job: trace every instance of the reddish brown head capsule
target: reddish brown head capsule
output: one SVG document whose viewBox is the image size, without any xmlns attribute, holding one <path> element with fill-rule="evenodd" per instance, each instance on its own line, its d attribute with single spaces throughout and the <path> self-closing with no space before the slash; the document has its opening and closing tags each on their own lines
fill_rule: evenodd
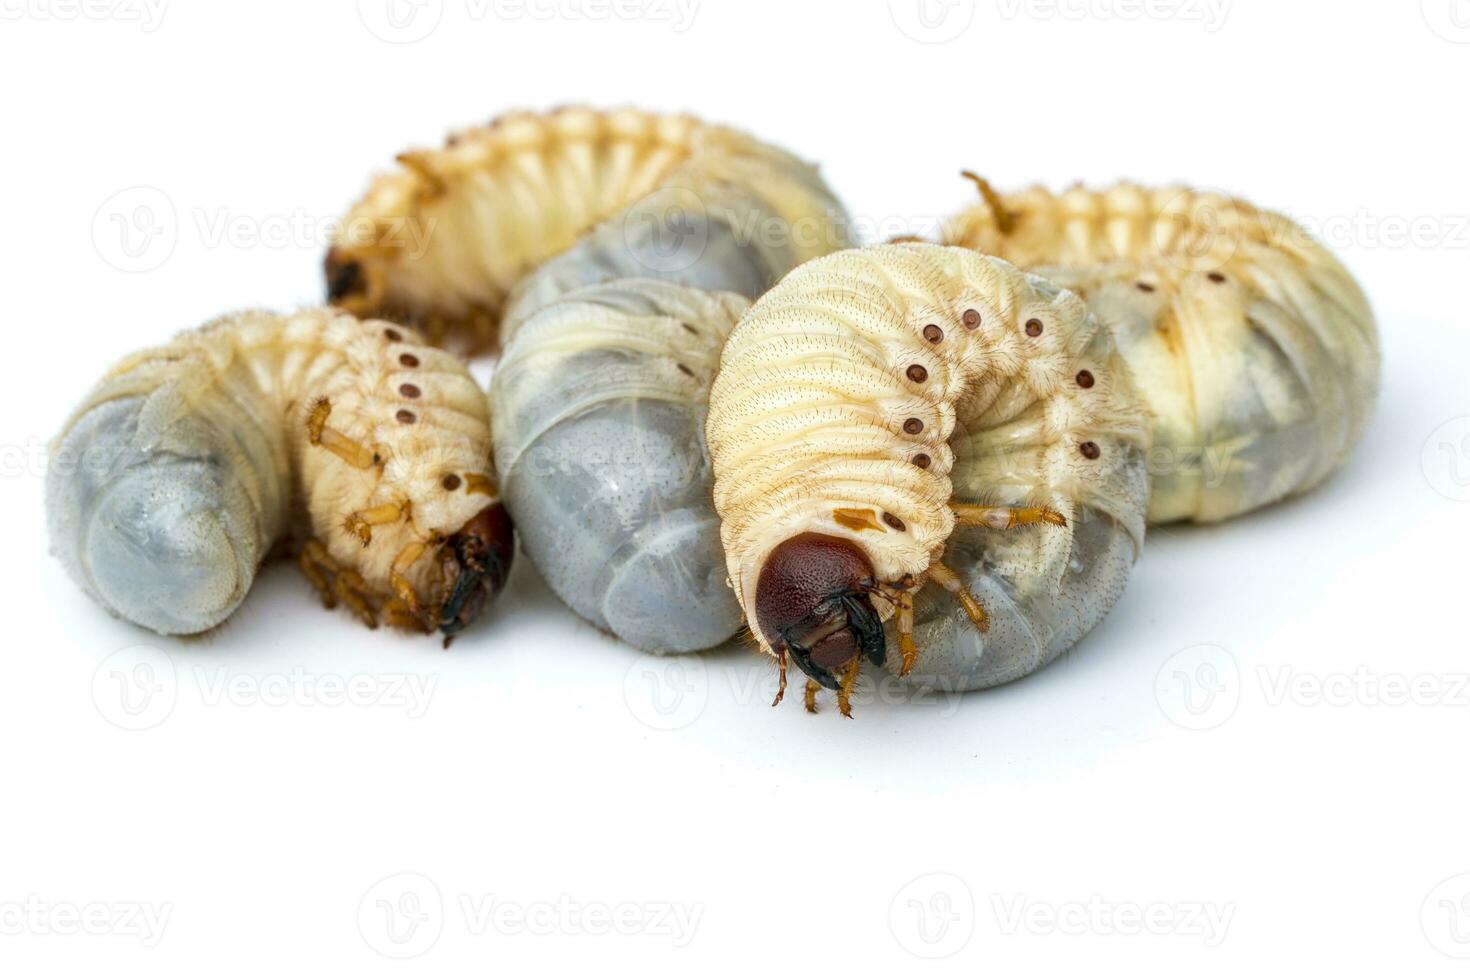
<svg viewBox="0 0 1470 980">
<path fill-rule="evenodd" d="M 835 672 L 862 653 L 878 666 L 884 662 L 886 649 L 881 622 L 868 597 L 874 586 L 872 565 L 861 549 L 846 539 L 806 532 L 781 543 L 767 558 L 758 577 L 755 600 L 758 629 L 773 649 L 786 651 L 802 671 L 827 688 L 838 688 Z"/>
<path fill-rule="evenodd" d="M 514 554 L 514 537 L 512 523 L 503 505 L 497 503 L 482 510 L 446 542 L 439 554 L 446 580 L 453 583 L 439 612 L 439 629 L 447 638 L 461 632 L 502 589 L 508 577 Z"/>
</svg>

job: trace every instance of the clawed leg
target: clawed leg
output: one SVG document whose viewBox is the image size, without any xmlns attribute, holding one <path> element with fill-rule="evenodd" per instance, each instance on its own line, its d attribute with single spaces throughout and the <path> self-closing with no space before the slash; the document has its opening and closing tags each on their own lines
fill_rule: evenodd
<svg viewBox="0 0 1470 980">
<path fill-rule="evenodd" d="M 1042 523 L 1064 527 L 1068 524 L 1065 516 L 1053 510 L 1043 507 L 1018 508 L 952 503 L 951 508 L 959 525 L 980 526 L 1001 530 Z"/>
<path fill-rule="evenodd" d="M 389 579 L 396 596 L 385 608 L 384 613 L 399 619 L 394 625 L 406 625 L 410 628 L 431 629 L 428 620 L 413 588 L 407 577 L 409 571 L 428 551 L 428 541 L 415 541 L 404 548 L 395 559 L 390 567 Z"/>
<path fill-rule="evenodd" d="M 915 581 L 912 576 L 907 576 L 892 585 L 878 586 L 875 591 L 895 606 L 895 626 L 901 658 L 900 676 L 906 676 L 912 669 L 918 655 L 918 650 L 913 638 L 913 608 L 915 588 Z"/>
<path fill-rule="evenodd" d="M 371 592 L 359 573 L 349 570 L 343 570 L 336 577 L 336 588 L 340 599 L 370 629 L 377 629 L 378 624 L 377 616 L 371 601 Z"/>
<path fill-rule="evenodd" d="M 896 604 L 896 630 L 901 657 L 900 677 L 907 676 L 913 667 L 919 652 L 913 638 L 913 592 L 905 590 L 898 595 Z"/>
<path fill-rule="evenodd" d="M 311 445 L 322 447 L 338 456 L 350 465 L 360 469 L 369 469 L 381 462 L 380 454 L 326 424 L 332 410 L 330 400 L 324 397 L 318 399 L 313 405 L 307 420 L 308 439 Z"/>
<path fill-rule="evenodd" d="M 299 560 L 300 568 L 319 593 L 326 608 L 335 609 L 339 602 L 345 605 L 370 629 L 376 629 L 379 623 L 371 601 L 372 594 L 359 574 L 342 568 L 333 560 L 319 541 L 311 540 L 306 543 Z"/>
<path fill-rule="evenodd" d="M 778 690 L 771 706 L 776 707 L 782 702 L 787 686 L 787 672 L 788 656 L 786 648 L 783 646 L 777 655 L 779 674 Z"/>
<path fill-rule="evenodd" d="M 837 700 L 840 712 L 846 718 L 852 718 L 851 694 L 861 668 L 862 657 L 854 657 L 844 672 L 837 693 Z"/>
<path fill-rule="evenodd" d="M 358 537 L 365 548 L 371 543 L 372 527 L 395 523 L 400 520 L 411 520 L 411 505 L 407 501 L 403 504 L 385 504 L 350 513 L 344 522 L 345 530 Z"/>
<path fill-rule="evenodd" d="M 817 714 L 817 695 L 821 688 L 819 684 L 814 680 L 808 679 L 805 684 L 804 697 L 804 703 L 806 711 L 811 714 Z"/>
<path fill-rule="evenodd" d="M 312 540 L 307 542 L 298 559 L 299 567 L 317 591 L 326 609 L 335 609 L 337 605 L 337 598 L 329 577 L 335 578 L 337 567 L 327 554 L 319 541 Z"/>
<path fill-rule="evenodd" d="M 1006 211 L 1000 198 L 985 179 L 970 171 L 962 170 L 961 175 L 975 184 L 984 202 L 991 212 L 997 229 L 1001 235 L 1009 235 L 1014 227 L 1015 217 Z"/>
<path fill-rule="evenodd" d="M 946 565 L 936 562 L 930 565 L 928 572 L 930 578 L 953 595 L 960 604 L 973 624 L 979 631 L 984 632 L 988 629 L 988 617 L 983 607 L 967 589 L 959 575 Z"/>
</svg>

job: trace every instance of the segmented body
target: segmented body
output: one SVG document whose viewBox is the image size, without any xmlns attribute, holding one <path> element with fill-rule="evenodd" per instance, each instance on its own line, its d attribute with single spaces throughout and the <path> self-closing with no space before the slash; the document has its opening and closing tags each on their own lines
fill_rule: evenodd
<svg viewBox="0 0 1470 980">
<path fill-rule="evenodd" d="M 256 311 L 229 316 L 120 362 L 91 392 L 56 441 L 47 486 L 47 513 L 53 549 L 79 584 L 109 611 L 161 633 L 197 633 L 219 624 L 242 602 L 263 559 L 294 531 L 319 542 L 331 563 L 360 577 L 362 598 L 386 601 L 396 596 L 394 561 L 416 546 L 438 547 L 494 502 L 487 409 L 475 382 L 457 359 L 387 322 L 364 322 L 335 310 L 313 310 L 285 316 Z M 430 609 L 446 598 L 442 566 L 428 553 L 400 571 L 420 603 Z M 402 510 L 401 519 L 376 524 L 373 515 L 390 506 Z M 347 435 L 340 454 L 329 449 L 332 433 Z"/>
<path fill-rule="evenodd" d="M 332 274 L 355 262 L 369 290 L 342 299 L 400 311 L 448 329 L 475 320 L 481 336 L 498 319 L 503 352 L 490 388 L 498 471 L 525 550 L 552 589 L 578 614 L 641 649 L 660 652 L 704 649 L 725 640 L 741 626 L 740 610 L 726 584 L 702 436 L 708 391 L 721 344 L 748 303 L 796 264 L 849 243 L 841 208 L 811 166 L 743 134 L 686 117 L 574 109 L 508 117 L 488 128 L 461 135 L 442 151 L 412 154 L 409 171 L 381 182 L 356 213 L 406 213 L 419 223 L 443 219 L 427 253 L 335 250 Z M 405 208 L 384 208 L 385 195 Z"/>
<path fill-rule="evenodd" d="M 990 630 L 982 634 L 932 585 L 925 586 L 916 605 L 914 682 L 965 690 L 1019 677 L 1053 658 L 1099 621 L 1118 597 L 1143 536 L 1148 424 L 1111 339 L 1074 294 L 968 250 L 925 245 L 893 245 L 846 251 L 802 266 L 754 304 L 727 341 L 711 396 L 707 433 L 715 480 L 714 497 L 731 581 L 749 621 L 754 624 L 756 583 L 768 556 L 784 541 L 810 532 L 852 541 L 866 554 L 879 583 L 924 582 L 940 559 L 959 574 L 990 614 Z M 954 500 L 997 506 L 1050 508 L 1068 524 L 997 530 L 955 526 Z M 775 655 L 768 638 L 755 631 L 764 650 Z"/>
<path fill-rule="evenodd" d="M 1373 316 L 1362 291 L 1338 261 L 1291 219 L 1224 196 L 1175 187 L 1155 189 L 1123 184 L 1100 192 L 1077 188 L 1056 195 L 1038 188 L 1011 195 L 994 194 L 948 223 L 944 241 L 1004 258 L 1077 291 L 1112 332 L 1155 418 L 1150 521 L 1220 521 L 1315 487 L 1344 465 L 1366 428 L 1378 394 L 1379 348 Z"/>
<path fill-rule="evenodd" d="M 821 254 L 829 218 L 813 209 L 813 198 L 826 196 L 814 169 L 787 153 L 728 128 L 707 124 L 688 116 L 652 114 L 631 109 L 607 111 L 568 107 L 547 113 L 517 112 L 452 137 L 443 149 L 402 153 L 403 169 L 379 178 L 347 217 L 327 261 L 332 301 L 359 315 L 377 315 L 421 325 L 431 340 L 455 334 L 473 344 L 491 345 L 510 290 L 529 272 L 575 244 L 585 233 L 657 190 L 678 190 L 669 207 L 712 212 L 741 190 L 754 190 L 788 230 L 815 237 L 818 246 L 797 246 L 799 255 Z M 688 243 L 676 242 L 675 264 L 688 254 Z M 765 230 L 749 227 L 744 233 L 753 241 Z M 829 196 L 820 206 L 836 210 Z"/>
</svg>

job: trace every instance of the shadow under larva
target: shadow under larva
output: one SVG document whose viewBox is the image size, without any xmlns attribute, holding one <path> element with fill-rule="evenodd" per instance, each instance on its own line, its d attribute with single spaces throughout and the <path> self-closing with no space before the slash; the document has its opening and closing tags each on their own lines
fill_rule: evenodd
<svg viewBox="0 0 1470 980">
<path fill-rule="evenodd" d="M 503 586 L 513 555 L 512 533 L 491 472 L 489 420 L 478 387 L 460 360 L 390 322 L 360 320 L 336 310 L 309 310 L 289 315 L 252 311 L 227 316 L 121 361 L 90 393 L 57 438 L 47 477 L 46 512 L 52 548 L 77 583 L 108 611 L 162 634 L 198 634 L 223 622 L 245 598 L 259 566 L 280 541 L 294 542 L 302 569 L 329 607 L 343 605 L 364 622 L 456 635 Z"/>
<path fill-rule="evenodd" d="M 502 348 L 490 389 L 497 469 L 524 549 L 554 592 L 578 614 L 641 649 L 658 652 L 694 651 L 721 644 L 739 629 L 742 615 L 726 581 L 703 433 L 708 391 L 723 342 L 747 304 L 801 262 L 850 244 L 841 207 L 810 165 L 740 132 L 681 116 L 568 108 L 544 114 L 517 113 L 455 136 L 442 149 L 404 154 L 404 170 L 379 180 L 342 227 L 435 227 L 418 253 L 384 240 L 335 246 L 327 266 L 332 296 L 350 309 L 403 317 L 450 341 Z"/>
</svg>

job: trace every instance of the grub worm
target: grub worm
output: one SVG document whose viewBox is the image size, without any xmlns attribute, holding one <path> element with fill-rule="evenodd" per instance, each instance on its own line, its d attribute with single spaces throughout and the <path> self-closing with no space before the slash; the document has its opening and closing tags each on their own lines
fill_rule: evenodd
<svg viewBox="0 0 1470 980">
<path fill-rule="evenodd" d="M 425 325 L 435 336 L 503 349 L 490 389 L 498 471 L 525 550 L 554 592 L 579 615 L 645 651 L 694 651 L 721 643 L 739 628 L 742 614 L 728 587 L 710 495 L 711 476 L 702 437 L 708 392 L 722 342 L 747 304 L 798 263 L 850 244 L 845 217 L 812 166 L 743 134 L 682 116 L 566 109 L 544 114 L 517 114 L 454 136 L 442 150 L 405 153 L 403 171 L 381 179 L 343 224 L 343 238 L 328 260 L 329 288 L 336 301 L 356 310 L 386 313 Z M 367 229 L 367 245 L 351 245 L 353 229 Z M 416 230 L 429 230 L 415 250 Z"/>
<path fill-rule="evenodd" d="M 834 688 L 844 714 L 863 658 L 921 687 L 968 691 L 1027 675 L 1072 645 L 1104 616 L 1120 595 L 1142 540 L 1147 492 L 1148 421 L 1110 337 L 1073 293 L 969 250 L 931 245 L 890 245 L 842 252 L 801 266 L 753 305 L 727 340 L 711 395 L 707 432 L 729 576 L 758 644 L 780 663 L 783 693 L 788 660 L 808 674 L 806 702 L 812 710 L 820 687 Z"/>
<path fill-rule="evenodd" d="M 1008 259 L 1079 293 L 1112 333 L 1154 417 L 1150 521 L 1221 521 L 1313 488 L 1345 464 L 1367 425 L 1377 399 L 1379 347 L 1374 319 L 1363 292 L 1339 262 L 1294 221 L 1233 198 L 1178 187 L 1151 189 L 1125 184 L 1097 192 L 1078 187 L 1057 195 L 1039 188 L 1003 196 L 972 175 L 981 190 L 981 201 L 946 224 L 944 241 Z"/>
<path fill-rule="evenodd" d="M 76 582 L 108 611 L 165 635 L 200 633 L 224 621 L 243 600 L 261 563 L 277 544 L 295 537 L 302 567 L 329 606 L 342 604 L 372 627 L 379 622 L 454 635 L 501 589 L 512 555 L 511 529 L 491 475 L 490 434 L 483 395 L 455 356 L 424 344 L 412 332 L 382 321 L 365 322 L 331 309 L 284 316 L 255 311 L 229 316 L 121 361 L 90 393 L 56 440 L 47 479 L 47 515 L 52 548 Z"/>
</svg>

